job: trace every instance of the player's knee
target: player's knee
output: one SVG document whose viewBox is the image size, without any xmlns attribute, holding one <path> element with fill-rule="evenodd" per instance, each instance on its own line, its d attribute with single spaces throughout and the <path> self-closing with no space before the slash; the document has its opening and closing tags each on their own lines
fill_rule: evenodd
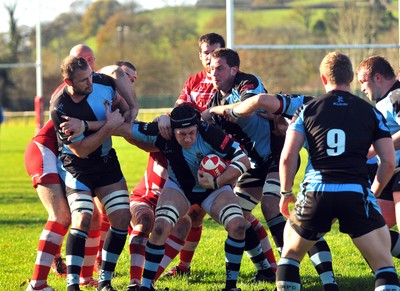
<svg viewBox="0 0 400 291">
<path fill-rule="evenodd" d="M 154 222 L 154 216 L 152 212 L 144 212 L 140 214 L 140 216 L 135 219 L 136 221 L 136 225 L 141 225 L 141 232 L 146 233 L 150 233 L 152 229 Z"/>
<path fill-rule="evenodd" d="M 66 214 L 62 216 L 56 216 L 55 219 L 50 219 L 48 220 L 54 221 L 60 224 L 66 228 L 68 228 L 71 224 L 71 217 L 70 213 Z"/>
<path fill-rule="evenodd" d="M 87 232 L 90 230 L 92 215 L 91 213 L 87 212 L 76 212 L 72 214 L 72 218 L 71 227 L 74 228 Z"/>
<path fill-rule="evenodd" d="M 266 220 L 272 219 L 273 218 L 280 214 L 279 205 L 279 200 L 281 199 L 275 196 L 263 196 L 262 200 L 261 201 L 261 209 L 264 216 Z"/>
<path fill-rule="evenodd" d="M 129 210 L 130 209 L 119 209 L 110 214 L 109 217 L 110 222 L 111 226 L 117 229 L 127 229 L 130 223 L 131 219 L 131 214 Z"/>
<path fill-rule="evenodd" d="M 236 217 L 229 222 L 226 228 L 230 236 L 236 239 L 244 239 L 245 237 L 246 228 L 248 224 L 243 217 Z"/>
<path fill-rule="evenodd" d="M 192 206 L 189 211 L 188 213 L 189 217 L 190 215 L 191 223 L 196 226 L 201 225 L 205 215 L 206 215 L 206 212 L 201 208 L 196 206 Z"/>
<path fill-rule="evenodd" d="M 156 219 L 154 226 L 152 230 L 152 236 L 159 237 L 166 237 L 170 232 L 172 228 L 172 227 L 171 223 L 163 219 L 158 219 L 157 221 Z"/>
<path fill-rule="evenodd" d="M 177 233 L 179 237 L 183 236 L 183 241 L 189 232 L 192 225 L 191 220 L 191 219 L 188 215 L 184 215 L 186 216 L 181 217 L 178 221 L 174 228 L 174 233 Z"/>
</svg>

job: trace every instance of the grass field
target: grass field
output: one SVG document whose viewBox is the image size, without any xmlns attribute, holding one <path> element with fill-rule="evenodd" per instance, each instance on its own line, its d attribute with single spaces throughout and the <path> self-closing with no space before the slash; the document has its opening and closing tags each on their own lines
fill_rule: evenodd
<svg viewBox="0 0 400 291">
<path fill-rule="evenodd" d="M 25 290 L 27 279 L 31 276 L 34 264 L 38 239 L 47 216 L 45 211 L 31 185 L 30 179 L 26 173 L 23 162 L 24 149 L 34 132 L 33 122 L 20 121 L 3 124 L 0 128 L 0 262 L 0 291 Z M 167 287 L 171 290 L 195 290 L 199 291 L 218 290 L 223 288 L 225 279 L 223 246 L 226 235 L 225 231 L 207 216 L 204 225 L 202 239 L 194 258 L 191 277 L 171 280 L 161 279 L 157 282 L 157 289 L 162 290 Z M 348 237 L 338 233 L 336 224 L 332 232 L 327 235 L 326 239 L 332 250 L 334 267 L 339 285 L 342 290 L 373 290 L 373 277 L 369 268 L 353 245 Z M 147 154 L 116 137 L 114 143 L 130 190 L 142 175 L 146 165 Z M 274 284 L 262 284 L 252 285 L 247 283 L 256 272 L 248 258 L 244 255 L 238 287 L 244 290 L 274 290 Z M 129 261 L 128 248 L 125 248 L 117 267 L 114 283 L 114 287 L 118 290 L 124 290 L 129 282 Z M 322 290 L 320 280 L 307 257 L 301 265 L 301 275 L 305 290 Z M 66 290 L 65 280 L 50 274 L 49 279 L 49 284 L 58 290 Z M 265 225 L 260 209 L 256 208 L 255 213 Z M 400 264 L 395 260 L 398 269 Z M 83 290 L 95 290 L 88 288 Z"/>
</svg>

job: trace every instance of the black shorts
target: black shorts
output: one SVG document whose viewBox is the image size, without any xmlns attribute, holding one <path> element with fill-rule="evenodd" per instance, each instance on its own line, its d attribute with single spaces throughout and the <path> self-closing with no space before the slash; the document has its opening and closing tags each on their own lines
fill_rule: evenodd
<svg viewBox="0 0 400 291">
<path fill-rule="evenodd" d="M 348 234 L 353 238 L 359 237 L 385 225 L 385 222 L 376 203 L 376 199 L 368 187 L 357 184 L 331 184 L 312 183 L 304 184 L 301 192 L 297 198 L 294 211 L 291 214 L 289 221 L 291 225 L 302 238 L 310 240 L 317 240 L 330 230 L 334 219 L 338 219 L 340 231 Z"/>
<path fill-rule="evenodd" d="M 256 165 L 240 176 L 240 177 L 236 185 L 237 187 L 242 188 L 263 187 L 265 182 L 266 177 L 269 173 L 274 172 L 279 172 L 279 155 L 271 155 L 267 160 L 262 163 Z"/>
<path fill-rule="evenodd" d="M 78 191 L 91 191 L 93 195 L 96 188 L 105 186 L 125 181 L 120 166 L 117 156 L 113 148 L 106 156 L 93 158 L 82 159 L 72 155 L 62 155 L 60 158 L 66 171 L 66 175 L 64 180 L 66 187 L 66 192 L 67 196 Z"/>
</svg>

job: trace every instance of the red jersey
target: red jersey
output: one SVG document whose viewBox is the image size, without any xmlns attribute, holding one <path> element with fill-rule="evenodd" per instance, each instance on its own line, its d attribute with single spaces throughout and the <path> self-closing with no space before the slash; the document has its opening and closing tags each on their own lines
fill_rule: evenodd
<svg viewBox="0 0 400 291">
<path fill-rule="evenodd" d="M 157 203 L 158 197 L 160 194 L 168 177 L 167 169 L 167 160 L 161 152 L 152 152 L 149 156 L 147 167 L 143 177 L 137 185 L 133 188 L 131 199 L 136 201 L 140 197 L 139 201 L 146 200 L 144 201 L 150 202 L 154 207 Z M 137 198 L 132 197 L 132 196 L 136 196 Z"/>
<path fill-rule="evenodd" d="M 205 70 L 189 77 L 184 86 L 182 90 L 181 94 L 178 98 L 178 100 L 182 100 L 191 103 L 195 103 L 197 108 L 202 112 L 206 109 L 209 102 L 211 98 L 216 91 L 214 88 L 210 74 Z"/>
</svg>

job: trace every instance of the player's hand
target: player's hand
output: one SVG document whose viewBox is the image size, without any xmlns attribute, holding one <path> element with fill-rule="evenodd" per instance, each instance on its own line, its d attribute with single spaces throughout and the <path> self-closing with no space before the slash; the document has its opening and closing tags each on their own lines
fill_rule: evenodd
<svg viewBox="0 0 400 291">
<path fill-rule="evenodd" d="M 156 120 L 158 123 L 158 128 L 162 137 L 168 140 L 171 140 L 173 136 L 173 131 L 171 126 L 170 117 L 166 114 L 164 114 L 157 117 Z"/>
<path fill-rule="evenodd" d="M 105 126 L 109 129 L 113 130 L 117 128 L 125 122 L 124 118 L 120 113 L 119 109 L 115 109 L 117 110 L 110 112 L 109 110 L 109 106 L 111 106 L 107 103 L 105 104 L 106 108 L 106 124 L 103 126 Z"/>
<path fill-rule="evenodd" d="M 296 199 L 293 193 L 290 195 L 281 195 L 280 204 L 279 202 L 280 212 L 287 218 L 289 218 L 290 214 L 289 207 L 289 203 L 293 203 L 297 200 Z"/>
<path fill-rule="evenodd" d="M 198 173 L 198 179 L 199 183 L 203 188 L 208 189 L 216 189 L 214 181 L 215 178 L 210 174 L 206 172 L 199 170 Z"/>
<path fill-rule="evenodd" d="M 274 115 L 274 128 L 273 133 L 278 136 L 285 136 L 286 134 L 287 129 L 289 125 L 286 119 L 282 116 L 278 115 Z"/>
<path fill-rule="evenodd" d="M 66 120 L 66 121 L 60 124 L 60 128 L 64 134 L 69 135 L 68 140 L 68 142 L 84 133 L 85 129 L 85 126 L 83 120 L 63 115 L 62 118 Z"/>
<path fill-rule="evenodd" d="M 239 117 L 234 115 L 233 113 L 232 115 L 233 108 L 228 108 L 224 109 L 223 115 L 224 119 L 230 122 L 235 123 L 236 123 Z"/>
<path fill-rule="evenodd" d="M 125 121 L 132 124 L 135 120 L 137 117 L 139 109 L 138 107 L 133 107 L 135 108 L 130 108 L 130 109 L 124 112 L 124 117 Z"/>
<path fill-rule="evenodd" d="M 208 123 L 213 124 L 214 122 L 213 117 L 212 119 L 213 115 L 214 114 L 210 113 L 210 108 L 209 108 L 205 110 L 201 113 L 201 115 L 202 119 Z"/>
</svg>

